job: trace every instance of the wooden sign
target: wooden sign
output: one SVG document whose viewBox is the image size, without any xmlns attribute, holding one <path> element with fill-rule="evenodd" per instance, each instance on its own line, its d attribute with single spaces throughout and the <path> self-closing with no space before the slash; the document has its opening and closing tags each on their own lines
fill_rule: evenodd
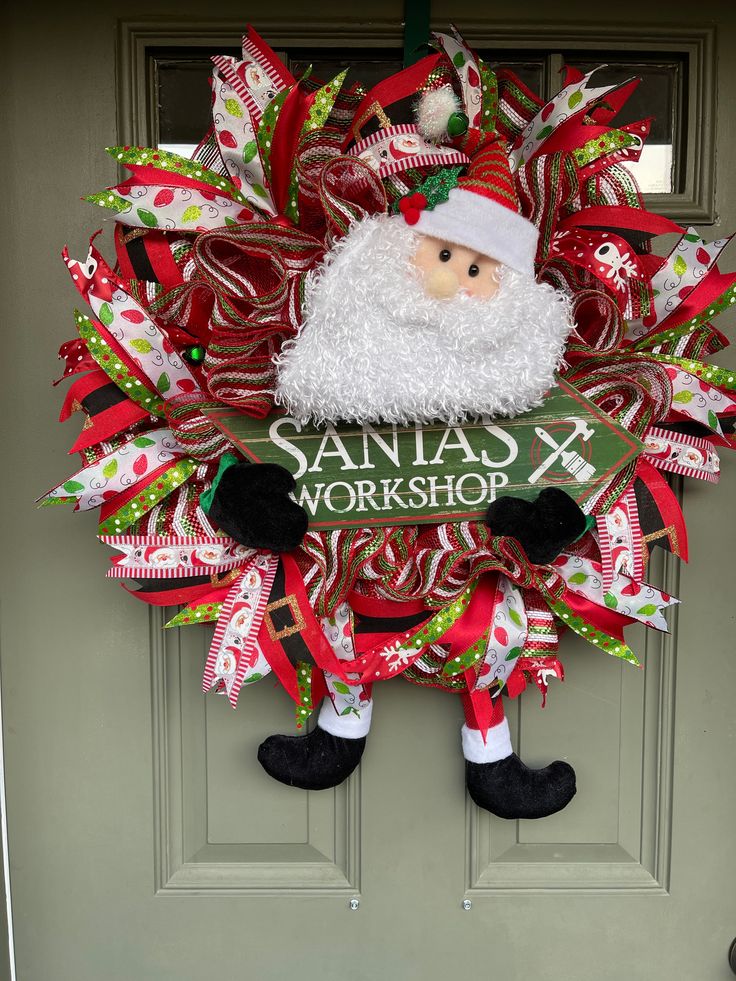
<svg viewBox="0 0 736 981">
<path fill-rule="evenodd" d="M 583 508 L 598 488 L 642 451 L 643 445 L 600 409 L 561 380 L 548 394 L 542 407 L 512 419 L 479 418 L 457 426 L 437 424 L 402 427 L 387 424 L 306 426 L 286 414 L 273 414 L 258 420 L 226 407 L 208 410 L 208 415 L 240 452 L 253 462 L 278 463 L 293 473 L 297 481 L 295 497 L 308 514 L 311 528 L 321 530 L 372 525 L 431 523 L 482 517 L 488 506 L 499 494 L 534 499 L 542 488 L 552 485 L 565 489 Z"/>
</svg>

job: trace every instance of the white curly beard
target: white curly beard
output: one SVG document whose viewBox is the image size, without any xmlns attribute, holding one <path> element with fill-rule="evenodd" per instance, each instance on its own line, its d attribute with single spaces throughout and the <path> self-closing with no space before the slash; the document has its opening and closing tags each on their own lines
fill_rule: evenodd
<svg viewBox="0 0 736 981">
<path fill-rule="evenodd" d="M 410 262 L 418 238 L 401 218 L 382 216 L 359 221 L 341 241 L 307 283 L 304 323 L 297 337 L 287 342 L 277 359 L 278 373 L 275 401 L 301 422 L 383 422 L 403 424 L 436 420 L 454 424 L 470 416 L 515 416 L 540 404 L 562 359 L 566 339 L 572 327 L 569 303 L 562 294 L 519 273 L 504 267 L 498 292 L 484 301 L 461 293 L 447 301 L 426 296 L 418 272 Z"/>
</svg>

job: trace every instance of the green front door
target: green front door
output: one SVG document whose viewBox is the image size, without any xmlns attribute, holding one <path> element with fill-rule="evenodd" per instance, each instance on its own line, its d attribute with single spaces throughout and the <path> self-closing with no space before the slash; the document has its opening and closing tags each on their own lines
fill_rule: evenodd
<svg viewBox="0 0 736 981">
<path fill-rule="evenodd" d="M 736 537 L 732 513 L 736 466 L 727 453 L 719 486 L 687 485 L 684 502 L 692 537 L 690 565 L 656 564 L 650 574 L 684 601 L 667 637 L 628 636 L 647 661 L 645 672 L 594 654 L 571 639 L 564 646 L 566 682 L 552 690 L 544 712 L 533 690 L 522 695 L 509 711 L 519 753 L 532 765 L 560 756 L 576 765 L 579 791 L 565 812 L 538 822 L 504 823 L 471 806 L 465 795 L 459 737 L 462 711 L 454 697 L 397 682 L 377 689 L 373 731 L 360 771 L 337 791 L 308 794 L 275 784 L 259 768 L 254 751 L 265 735 L 293 727 L 293 706 L 268 682 L 242 694 L 238 710 L 199 691 L 208 631 L 161 632 L 161 618 L 104 579 L 108 554 L 95 540 L 94 516 L 33 508 L 32 500 L 74 467 L 64 451 L 74 438 L 55 425 L 61 394 L 47 383 L 59 369 L 53 353 L 72 333 L 73 296 L 58 253 L 65 242 L 82 254 L 96 215 L 77 198 L 110 182 L 110 162 L 100 148 L 121 142 L 136 106 L 145 106 L 147 50 L 207 40 L 207 52 L 232 44 L 240 19 L 250 18 L 275 46 L 303 47 L 322 34 L 335 46 L 358 34 L 383 50 L 401 42 L 402 5 L 391 1 L 363 11 L 322 3 L 312 24 L 296 3 L 267 8 L 220 5 L 210 21 L 192 0 L 118 3 L 14 6 L 5 35 L 6 203 L 3 258 L 5 475 L 2 670 L 10 860 L 18 978 L 22 981 L 230 981 L 443 979 L 450 977 L 564 981 L 727 981 L 727 951 L 736 932 L 736 880 L 733 592 L 729 575 Z M 713 8 L 667 8 L 679 27 L 658 29 L 663 7 L 650 0 L 602 9 L 579 3 L 564 8 L 565 30 L 552 22 L 550 6 L 536 1 L 503 12 L 519 21 L 494 30 L 486 4 L 433 4 L 436 27 L 453 20 L 488 49 L 496 36 L 520 50 L 563 45 L 566 35 L 604 60 L 607 45 L 655 52 L 677 43 L 696 67 L 688 97 L 702 138 L 682 151 L 687 174 L 675 200 L 709 239 L 736 228 L 734 15 L 707 22 Z M 713 90 L 718 94 L 718 122 L 708 116 Z"/>
</svg>

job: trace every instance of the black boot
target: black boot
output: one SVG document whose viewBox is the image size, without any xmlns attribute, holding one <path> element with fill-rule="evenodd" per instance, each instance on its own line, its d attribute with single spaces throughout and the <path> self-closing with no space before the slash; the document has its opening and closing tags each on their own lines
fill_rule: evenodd
<svg viewBox="0 0 736 981">
<path fill-rule="evenodd" d="M 304 736 L 273 735 L 267 738 L 258 748 L 258 760 L 269 775 L 284 784 L 308 790 L 318 790 L 332 788 L 344 781 L 355 769 L 360 761 L 366 744 L 366 737 L 354 738 L 345 738 L 333 735 L 318 726 Z"/>
<path fill-rule="evenodd" d="M 499 817 L 510 819 L 527 819 L 547 816 L 561 810 L 570 802 L 576 791 L 575 771 L 567 762 L 556 761 L 541 769 L 529 769 L 515 753 L 501 760 L 483 764 L 466 761 L 466 782 L 469 794 L 476 804 Z"/>
</svg>

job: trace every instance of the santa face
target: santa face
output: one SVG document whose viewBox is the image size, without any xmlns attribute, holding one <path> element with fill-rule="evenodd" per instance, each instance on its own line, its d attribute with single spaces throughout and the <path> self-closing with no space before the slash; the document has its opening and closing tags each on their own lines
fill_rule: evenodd
<svg viewBox="0 0 736 981">
<path fill-rule="evenodd" d="M 481 299 L 488 299 L 498 291 L 500 281 L 501 263 L 473 250 L 444 240 L 426 235 L 419 235 L 417 247 L 412 260 L 414 266 L 419 270 L 425 292 L 436 299 L 447 299 L 454 296 L 461 290 L 466 294 Z"/>
<path fill-rule="evenodd" d="M 379 216 L 357 223 L 310 278 L 306 291 L 304 323 L 297 337 L 286 343 L 278 359 L 277 401 L 299 420 L 317 422 L 456 423 L 473 416 L 515 416 L 541 403 L 562 358 L 571 323 L 568 301 L 549 286 L 487 259 L 477 274 L 471 268 L 479 257 L 466 255 L 460 249 L 414 233 L 400 217 Z M 445 278 L 445 292 L 432 288 L 438 268 L 453 272 Z M 486 295 L 471 295 L 465 284 L 472 284 L 486 282 Z M 452 252 L 449 260 L 440 255 L 444 246 Z"/>
</svg>

